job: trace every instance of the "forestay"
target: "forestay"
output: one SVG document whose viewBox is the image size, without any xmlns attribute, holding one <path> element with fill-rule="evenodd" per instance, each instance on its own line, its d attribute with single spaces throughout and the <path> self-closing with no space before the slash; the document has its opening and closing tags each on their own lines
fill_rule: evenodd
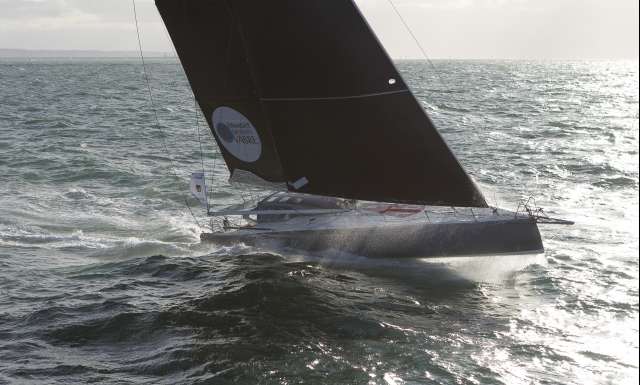
<svg viewBox="0 0 640 385">
<path fill-rule="evenodd" d="M 267 182 L 285 184 L 290 191 L 363 200 L 419 204 L 487 207 L 484 198 L 443 140 L 420 104 L 413 95 L 354 3 L 347 0 L 155 0 L 168 29 L 198 102 L 209 124 L 231 172 L 238 170 L 253 174 Z"/>
</svg>

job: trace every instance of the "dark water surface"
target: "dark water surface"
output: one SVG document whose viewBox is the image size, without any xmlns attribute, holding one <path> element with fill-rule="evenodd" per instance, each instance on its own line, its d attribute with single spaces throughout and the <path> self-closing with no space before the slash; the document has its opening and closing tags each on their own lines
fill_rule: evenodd
<svg viewBox="0 0 640 385">
<path fill-rule="evenodd" d="M 335 254 L 307 255 L 291 250 L 258 250 L 242 245 L 227 248 L 198 243 L 200 229 L 184 206 L 189 174 L 201 168 L 193 99 L 180 67 L 170 60 L 153 62 L 149 67 L 161 130 L 155 127 L 139 61 L 132 60 L 0 61 L 0 383 L 99 383 L 430 384 L 636 384 L 638 377 L 638 62 L 520 62 L 436 61 L 439 77 L 422 62 L 400 62 L 402 71 L 456 153 L 492 202 L 514 210 L 519 200 L 532 194 L 548 213 L 576 220 L 575 227 L 542 227 L 546 248 L 545 256 L 398 262 Z M 203 130 L 207 170 L 215 169 L 214 203 L 220 205 L 241 199 L 240 193 L 224 185 L 227 173 L 207 131 Z M 200 223 L 206 223 L 201 211 L 189 200 Z M 173 178 L 170 156 L 174 161 L 178 178 Z M 163 131 L 170 155 L 163 149 Z"/>
</svg>

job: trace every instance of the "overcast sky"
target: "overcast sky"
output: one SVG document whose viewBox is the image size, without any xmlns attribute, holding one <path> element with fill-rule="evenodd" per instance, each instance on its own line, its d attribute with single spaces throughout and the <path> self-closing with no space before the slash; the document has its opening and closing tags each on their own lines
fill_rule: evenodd
<svg viewBox="0 0 640 385">
<path fill-rule="evenodd" d="M 629 58 L 637 60 L 639 40 L 638 0 L 390 0 L 395 3 L 431 58 L 607 59 Z M 120 50 L 136 50 L 137 46 L 131 0 L 0 0 L 0 48 L 43 49 Z M 362 10 L 391 54 L 397 58 L 420 57 L 419 51 L 390 6 L 389 0 L 356 0 Z M 152 0 L 137 0 L 145 51 L 171 51 L 170 43 Z"/>
</svg>

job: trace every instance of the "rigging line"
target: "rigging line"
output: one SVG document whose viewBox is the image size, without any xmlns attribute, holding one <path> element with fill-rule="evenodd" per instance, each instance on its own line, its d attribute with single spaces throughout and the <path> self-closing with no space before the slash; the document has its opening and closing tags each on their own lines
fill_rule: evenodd
<svg viewBox="0 0 640 385">
<path fill-rule="evenodd" d="M 416 44 L 424 58 L 427 61 L 434 72 L 439 79 L 444 89 L 445 84 L 440 74 L 433 63 L 430 59 L 422 45 L 400 12 L 392 0 L 387 0 L 390 5 L 393 9 L 396 14 L 399 18 L 407 31 L 410 35 Z"/>
<path fill-rule="evenodd" d="M 144 77 L 146 82 L 150 103 L 155 119 L 156 127 L 161 133 L 161 140 L 166 154 L 169 158 L 172 172 L 177 181 L 181 181 L 176 170 L 175 163 L 166 143 L 166 135 L 160 124 L 158 115 L 154 100 L 153 95 L 144 57 L 140 33 L 139 25 L 135 0 L 132 0 L 133 9 L 140 56 L 143 68 Z M 187 198 L 184 199 L 187 208 L 199 228 L 203 228 L 195 216 L 188 202 Z"/>
<path fill-rule="evenodd" d="M 206 175 L 205 168 L 205 159 L 203 145 L 201 138 L 200 123 L 200 112 L 198 103 L 195 94 L 193 94 L 194 102 L 195 117 L 195 121 L 200 149 L 200 153 L 202 168 L 203 173 Z M 209 184 L 210 188 L 207 191 L 207 212 L 209 212 L 211 205 L 209 202 L 209 200 L 213 201 L 214 196 L 215 197 L 213 188 L 215 184 L 216 156 L 215 151 L 213 151 L 212 158 L 212 168 L 210 173 Z M 209 132 L 209 136 L 215 143 L 215 139 L 211 130 L 206 130 Z M 205 184 L 206 182 L 206 177 L 205 178 Z"/>
<path fill-rule="evenodd" d="M 217 160 L 215 151 L 212 151 L 212 163 L 213 163 L 212 167 L 211 178 L 210 177 L 211 182 L 211 186 L 213 186 L 215 181 L 216 164 L 216 160 Z M 215 196 L 214 192 L 212 190 L 210 193 L 212 197 L 212 200 L 214 200 Z M 213 138 L 213 133 L 212 135 L 211 130 L 208 130 L 214 142 L 215 144 L 215 138 Z"/>
<path fill-rule="evenodd" d="M 163 146 L 165 151 L 169 158 L 172 167 L 172 171 L 174 175 L 177 179 L 180 179 L 177 174 L 173 158 L 170 153 L 166 144 L 166 134 L 162 128 L 160 124 L 158 115 L 154 100 L 149 77 L 146 64 L 143 53 L 138 20 L 135 0 L 132 0 L 138 43 L 139 50 L 143 68 L 143 72 L 146 84 L 150 102 L 155 119 L 155 123 L 156 127 L 161 133 L 161 137 Z"/>
<path fill-rule="evenodd" d="M 423 56 L 427 61 L 439 80 L 444 90 L 446 87 L 445 83 L 440 73 L 435 66 L 428 56 L 425 49 L 423 47 L 396 6 L 392 0 L 386 0 L 390 5 L 403 24 L 408 33 L 410 34 Z M 475 134 L 476 138 L 481 139 L 477 129 L 473 129 L 471 133 Z M 454 119 L 454 123 L 460 130 L 460 125 L 458 121 Z M 529 118 L 527 115 L 526 120 L 528 124 Z M 497 200 L 495 203 L 497 204 Z"/>
<path fill-rule="evenodd" d="M 414 34 L 412 30 L 396 6 L 393 0 L 387 0 L 391 7 L 402 23 L 407 31 L 410 35 L 419 49 L 425 60 L 426 60 L 438 79 L 443 90 L 447 88 L 445 82 L 440 73 L 435 66 L 427 54 L 426 51 L 415 34 Z M 453 122 L 458 129 L 460 129 L 460 123 L 454 119 Z M 477 130 L 472 130 L 476 137 L 476 138 L 480 138 Z"/>
<path fill-rule="evenodd" d="M 203 146 L 202 144 L 200 132 L 200 122 L 198 109 L 199 109 L 196 96 L 191 87 L 189 81 L 184 72 L 181 72 L 185 81 L 184 84 L 190 91 L 193 97 L 194 103 L 195 123 L 200 150 L 200 155 L 202 167 L 202 172 L 206 175 L 205 171 Z M 171 49 L 172 56 L 177 62 L 175 74 L 181 74 L 180 67 L 181 62 L 167 28 L 163 22 L 163 31 Z M 207 211 L 208 212 L 210 208 L 209 200 L 209 196 L 212 192 L 211 189 L 207 189 L 206 199 Z M 212 175 L 210 186 L 213 187 L 214 180 Z M 204 179 L 206 185 L 206 176 Z M 215 167 L 215 159 L 214 161 L 214 169 Z"/>
<path fill-rule="evenodd" d="M 202 226 L 195 215 L 191 207 L 188 202 L 187 198 L 184 198 L 184 201 L 189 212 L 193 218 L 197 226 L 201 229 L 203 228 Z"/>
<path fill-rule="evenodd" d="M 196 125 L 198 133 L 198 139 L 200 146 L 200 150 L 201 160 L 203 172 L 206 176 L 205 170 L 206 168 L 205 163 L 205 159 L 202 141 L 201 138 L 200 125 L 200 121 L 201 111 L 195 95 L 192 91 L 195 107 L 195 113 Z M 212 166 L 210 174 L 209 183 L 210 189 L 207 189 L 207 212 L 210 208 L 209 200 L 213 201 L 215 196 L 213 188 L 215 185 L 216 157 L 215 145 L 212 151 L 211 159 L 212 157 Z M 216 140 L 211 129 L 206 129 L 209 135 L 206 137 L 211 139 L 216 144 Z M 205 126 L 208 128 L 206 121 L 205 117 Z M 206 183 L 206 177 L 205 180 Z"/>
<path fill-rule="evenodd" d="M 198 109 L 198 104 L 196 98 L 194 94 L 194 108 L 196 121 L 197 135 L 199 144 L 200 156 L 201 163 L 203 176 L 206 175 L 205 172 L 204 155 L 202 142 L 201 138 L 200 129 Z M 209 210 L 209 198 L 208 194 L 209 193 L 205 194 L 207 213 Z M 202 177 L 205 182 L 205 190 L 206 188 L 206 177 Z"/>
</svg>

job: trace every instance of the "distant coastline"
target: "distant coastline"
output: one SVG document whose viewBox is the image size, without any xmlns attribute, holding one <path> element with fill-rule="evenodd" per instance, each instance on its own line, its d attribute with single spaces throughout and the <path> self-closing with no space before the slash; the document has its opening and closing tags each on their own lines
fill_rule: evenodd
<svg viewBox="0 0 640 385">
<path fill-rule="evenodd" d="M 138 51 L 113 51 L 91 50 L 41 50 L 19 49 L 12 49 L 0 48 L 0 58 L 136 58 L 140 55 Z M 165 57 L 169 58 L 174 56 L 173 53 L 156 51 L 145 51 L 144 53 L 145 57 Z"/>
<path fill-rule="evenodd" d="M 105 59 L 114 58 L 118 59 L 139 58 L 140 54 L 139 51 L 76 50 L 45 50 L 23 49 L 0 48 L 0 59 L 83 59 Z M 503 61 L 544 62 L 567 61 L 571 62 L 576 61 L 591 61 L 596 62 L 619 61 L 638 61 L 638 58 L 538 58 L 479 58 L 433 57 L 431 61 Z M 174 52 L 152 51 L 144 51 L 145 58 L 161 58 L 176 59 Z M 394 57 L 394 61 L 422 61 L 426 59 L 417 57 Z"/>
</svg>

